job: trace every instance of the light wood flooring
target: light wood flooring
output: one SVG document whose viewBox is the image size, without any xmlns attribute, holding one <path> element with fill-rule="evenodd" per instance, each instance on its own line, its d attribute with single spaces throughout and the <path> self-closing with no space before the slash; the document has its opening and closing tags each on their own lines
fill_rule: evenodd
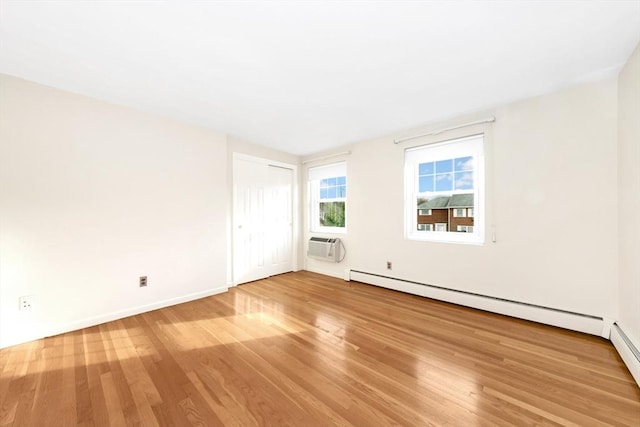
<svg viewBox="0 0 640 427">
<path fill-rule="evenodd" d="M 511 425 L 640 426 L 640 391 L 610 343 L 604 339 L 347 281 L 301 271 L 235 287 L 226 293 L 10 348 L 0 350 L 0 426 L 124 426 L 128 425 L 203 426 L 443 426 Z"/>
</svg>

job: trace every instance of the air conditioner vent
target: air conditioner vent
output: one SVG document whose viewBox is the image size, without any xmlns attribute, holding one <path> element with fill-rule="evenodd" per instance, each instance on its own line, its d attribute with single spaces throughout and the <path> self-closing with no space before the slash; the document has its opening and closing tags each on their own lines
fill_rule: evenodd
<svg viewBox="0 0 640 427">
<path fill-rule="evenodd" d="M 311 237 L 308 244 L 307 256 L 311 258 L 332 262 L 340 262 L 340 258 L 341 242 L 339 238 L 331 238 Z"/>
</svg>

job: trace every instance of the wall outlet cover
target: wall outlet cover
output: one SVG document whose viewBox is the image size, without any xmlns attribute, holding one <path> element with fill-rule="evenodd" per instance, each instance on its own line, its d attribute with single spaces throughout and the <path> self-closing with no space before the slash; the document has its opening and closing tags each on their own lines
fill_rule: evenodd
<svg viewBox="0 0 640 427">
<path fill-rule="evenodd" d="M 24 311 L 28 311 L 34 309 L 35 305 L 35 295 L 25 295 L 27 296 L 23 296 L 19 297 L 19 310 Z"/>
</svg>

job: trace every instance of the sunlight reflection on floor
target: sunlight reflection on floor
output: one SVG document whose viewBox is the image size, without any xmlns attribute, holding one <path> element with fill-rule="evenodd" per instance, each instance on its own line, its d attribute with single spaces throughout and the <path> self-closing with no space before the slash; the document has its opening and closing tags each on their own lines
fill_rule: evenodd
<svg viewBox="0 0 640 427">
<path fill-rule="evenodd" d="M 222 344 L 229 344 L 303 332 L 309 330 L 309 326 L 284 316 L 277 317 L 265 312 L 258 312 L 232 316 L 173 323 L 169 325 L 160 325 L 160 328 L 167 330 L 171 329 L 179 333 L 177 335 L 174 331 L 168 332 L 175 336 L 175 344 L 183 351 L 209 347 Z M 197 340 L 183 340 L 180 336 L 188 336 L 193 337 L 197 328 L 206 332 L 199 335 L 201 339 Z"/>
</svg>

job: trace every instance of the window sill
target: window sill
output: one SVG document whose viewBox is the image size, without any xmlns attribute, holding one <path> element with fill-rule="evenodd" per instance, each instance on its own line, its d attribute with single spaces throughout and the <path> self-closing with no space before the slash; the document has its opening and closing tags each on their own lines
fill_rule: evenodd
<svg viewBox="0 0 640 427">
<path fill-rule="evenodd" d="M 312 229 L 311 228 L 310 233 L 332 234 L 339 234 L 343 235 L 348 233 L 347 232 L 346 228 L 330 227 L 321 227 L 323 228 Z"/>
<path fill-rule="evenodd" d="M 456 236 L 449 236 L 444 233 L 437 235 L 432 235 L 426 236 L 411 234 L 405 237 L 407 240 L 438 243 L 459 244 L 468 245 L 483 246 L 485 242 L 483 237 L 479 236 L 473 237 L 467 235 L 458 237 Z M 435 234 L 436 232 L 423 232 L 426 233 L 431 233 Z M 458 233 L 461 234 L 468 234 L 466 233 Z"/>
</svg>

